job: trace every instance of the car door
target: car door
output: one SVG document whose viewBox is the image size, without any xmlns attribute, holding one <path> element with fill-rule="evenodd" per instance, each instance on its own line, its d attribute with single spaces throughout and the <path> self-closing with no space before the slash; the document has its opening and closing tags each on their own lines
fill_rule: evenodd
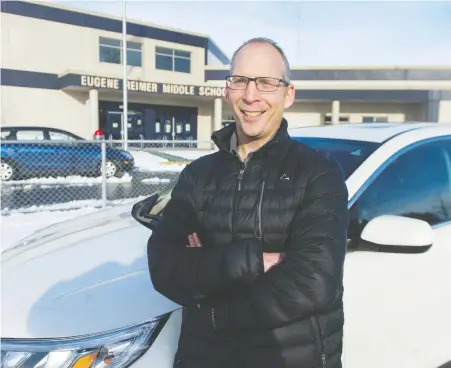
<svg viewBox="0 0 451 368">
<path fill-rule="evenodd" d="M 345 267 L 345 352 L 344 367 L 378 368 L 382 367 L 433 368 L 451 360 L 451 196 L 451 139 L 422 144 L 403 153 L 384 168 L 350 208 L 349 251 Z M 434 229 L 435 241 L 430 249 L 419 254 L 399 253 L 385 253 L 381 251 L 359 251 L 359 236 L 364 226 L 374 217 L 385 214 L 398 215 L 426 220 Z"/>
<path fill-rule="evenodd" d="M 55 149 L 54 162 L 55 170 L 64 175 L 70 175 L 74 173 L 74 161 L 78 151 L 77 142 L 75 138 L 70 135 L 60 131 L 51 129 L 48 129 L 48 139 L 52 142 L 51 146 Z"/>
<path fill-rule="evenodd" d="M 54 172 L 56 165 L 56 161 L 55 157 L 56 151 L 54 147 L 46 141 L 44 129 L 29 127 L 31 128 L 17 128 L 15 133 L 20 153 L 17 155 L 20 159 L 15 162 L 20 172 L 27 177 L 34 178 L 42 176 L 42 175 Z"/>
</svg>

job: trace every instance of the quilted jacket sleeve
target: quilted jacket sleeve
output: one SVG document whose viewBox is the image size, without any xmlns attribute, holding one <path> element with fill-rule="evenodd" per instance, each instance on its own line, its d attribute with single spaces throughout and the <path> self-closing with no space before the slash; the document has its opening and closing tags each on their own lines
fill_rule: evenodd
<svg viewBox="0 0 451 368">
<path fill-rule="evenodd" d="M 188 235 L 197 231 L 195 207 L 196 183 L 191 173 L 192 167 L 188 165 L 180 174 L 178 182 L 172 191 L 171 198 L 166 206 L 161 220 L 149 239 L 147 248 L 149 269 L 152 282 L 156 290 L 178 304 L 186 306 L 196 304 L 203 299 L 221 292 L 227 288 L 247 287 L 252 284 L 256 277 L 263 272 L 263 264 L 261 244 L 257 239 L 247 239 L 223 246 L 209 246 L 205 244 L 198 248 L 188 248 Z"/>
<path fill-rule="evenodd" d="M 343 268 L 346 251 L 348 218 L 348 192 L 342 172 L 336 164 L 321 159 L 307 185 L 303 202 L 292 222 L 286 255 L 282 262 L 257 278 L 250 292 L 229 294 L 221 299 L 212 300 L 212 309 L 207 308 L 211 314 L 213 328 L 218 330 L 260 328 L 274 328 L 304 317 L 330 309 L 341 296 Z"/>
</svg>

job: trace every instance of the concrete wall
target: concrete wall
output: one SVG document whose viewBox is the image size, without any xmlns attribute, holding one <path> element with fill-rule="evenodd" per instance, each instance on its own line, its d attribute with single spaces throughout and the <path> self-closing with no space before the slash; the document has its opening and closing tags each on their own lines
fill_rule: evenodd
<svg viewBox="0 0 451 368">
<path fill-rule="evenodd" d="M 356 103 L 340 101 L 340 116 L 348 116 L 350 123 L 361 123 L 363 116 L 388 117 L 389 122 L 420 121 L 425 121 L 426 117 L 426 106 L 423 104 L 406 104 L 394 103 L 390 104 L 376 103 Z M 302 126 L 321 125 L 324 123 L 325 116 L 332 113 L 332 104 L 326 103 L 300 102 L 296 102 L 293 106 L 286 110 L 284 115 L 288 121 L 290 128 Z"/>
<path fill-rule="evenodd" d="M 92 138 L 93 133 L 96 128 L 91 125 L 89 99 L 87 93 L 77 93 L 67 94 L 61 91 L 14 87 L 9 87 L 1 86 L 2 95 L 1 104 L 2 125 L 33 125 L 53 127 L 67 130 L 77 135 L 87 138 Z"/>
<path fill-rule="evenodd" d="M 441 100 L 440 102 L 439 100 L 438 113 L 438 122 L 443 123 L 451 123 L 451 100 Z"/>
<path fill-rule="evenodd" d="M 410 104 L 388 103 L 361 104 L 357 103 L 349 103 L 344 101 L 340 103 L 340 114 L 345 115 L 350 117 L 350 122 L 357 123 L 362 122 L 362 116 L 388 117 L 388 122 L 422 121 L 426 121 L 425 108 L 422 104 Z"/>
<path fill-rule="evenodd" d="M 123 69 L 121 64 L 99 62 L 99 37 L 105 37 L 120 40 L 122 35 L 116 33 L 30 18 L 5 13 L 1 13 L 2 68 L 62 74 L 70 70 L 85 74 L 121 78 Z M 204 80 L 204 67 L 205 49 L 201 48 L 150 39 L 128 36 L 128 41 L 142 43 L 142 67 L 128 67 L 128 79 L 181 84 L 202 84 Z M 155 69 L 155 46 L 171 48 L 191 52 L 191 73 L 182 73 Z"/>
</svg>

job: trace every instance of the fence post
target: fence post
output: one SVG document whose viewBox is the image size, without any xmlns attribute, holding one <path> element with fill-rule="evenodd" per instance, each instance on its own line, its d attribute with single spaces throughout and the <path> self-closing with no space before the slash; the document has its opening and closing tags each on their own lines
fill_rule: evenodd
<svg viewBox="0 0 451 368">
<path fill-rule="evenodd" d="M 104 140 L 102 141 L 101 142 L 101 175 L 102 199 L 102 207 L 105 208 L 107 203 L 107 199 L 106 180 L 106 141 Z"/>
</svg>

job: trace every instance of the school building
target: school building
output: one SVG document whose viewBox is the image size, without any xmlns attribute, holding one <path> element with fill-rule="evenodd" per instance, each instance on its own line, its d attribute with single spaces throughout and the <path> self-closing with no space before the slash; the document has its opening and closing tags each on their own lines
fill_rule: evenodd
<svg viewBox="0 0 451 368">
<path fill-rule="evenodd" d="M 1 1 L 1 37 L 2 47 L 1 70 L 1 122 L 3 126 L 26 125 L 55 127 L 66 130 L 91 140 L 95 131 L 102 128 L 107 138 L 120 139 L 122 122 L 122 23 L 120 18 L 42 2 L 20 1 Z M 128 19 L 127 26 L 128 139 L 175 140 L 209 140 L 212 131 L 233 120 L 231 110 L 224 100 L 225 77 L 229 74 L 230 59 L 209 36 L 159 26 Z M 451 66 L 445 67 L 299 68 L 293 66 L 291 78 L 296 88 L 296 102 L 285 114 L 291 127 L 343 123 L 425 121 L 444 123 L 451 123 Z"/>
</svg>

